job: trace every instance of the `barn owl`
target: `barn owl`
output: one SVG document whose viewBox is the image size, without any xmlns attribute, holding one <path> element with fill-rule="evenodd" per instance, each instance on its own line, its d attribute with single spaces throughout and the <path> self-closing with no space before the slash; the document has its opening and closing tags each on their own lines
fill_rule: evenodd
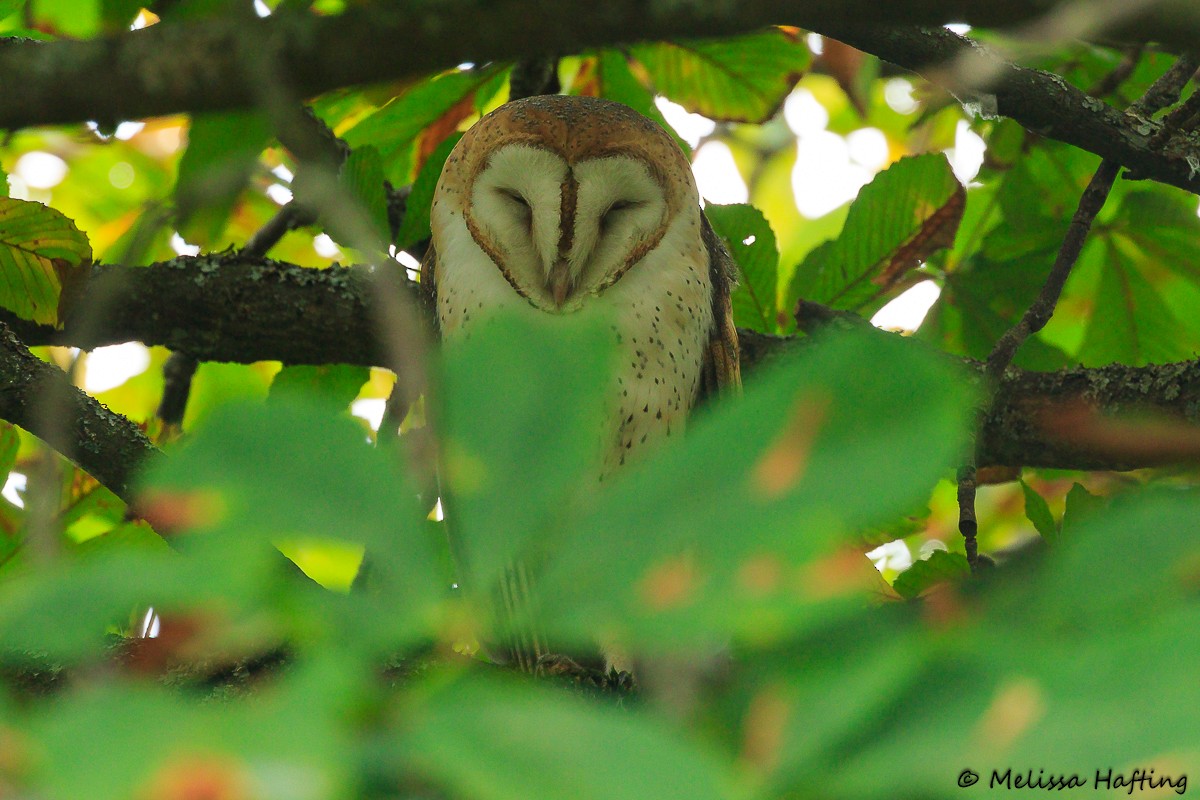
<svg viewBox="0 0 1200 800">
<path fill-rule="evenodd" d="M 467 334 L 482 316 L 508 306 L 522 313 L 560 315 L 565 319 L 603 313 L 611 323 L 620 356 L 610 383 L 595 390 L 606 393 L 607 411 L 598 478 L 602 479 L 670 437 L 682 434 L 689 413 L 701 394 L 740 388 L 737 340 L 729 301 L 736 268 L 700 209 L 697 187 L 686 155 L 662 128 L 626 106 L 596 98 L 547 95 L 510 102 L 483 118 L 465 134 L 448 158 L 436 189 L 431 210 L 432 243 L 423 264 L 423 282 L 433 294 L 439 328 L 444 341 Z M 523 669 L 542 653 L 515 653 Z"/>
</svg>

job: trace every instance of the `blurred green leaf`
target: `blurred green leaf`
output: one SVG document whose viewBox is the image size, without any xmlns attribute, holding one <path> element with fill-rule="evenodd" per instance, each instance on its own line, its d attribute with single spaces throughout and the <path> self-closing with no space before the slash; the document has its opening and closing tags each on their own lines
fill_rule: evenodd
<svg viewBox="0 0 1200 800">
<path fill-rule="evenodd" d="M 748 122 L 764 122 L 776 113 L 787 95 L 810 65 L 811 57 L 805 42 L 795 31 L 772 28 L 761 32 L 721 39 L 639 44 L 630 48 L 630 53 L 644 68 L 656 91 L 689 110 L 717 120 Z"/>
<path fill-rule="evenodd" d="M 269 399 L 273 401 L 281 399 L 301 401 L 317 401 L 331 406 L 346 409 L 358 395 L 362 386 L 370 377 L 370 370 L 365 367 L 341 364 L 327 365 L 291 365 L 283 367 L 275 376 L 270 387 Z"/>
<path fill-rule="evenodd" d="M 84 278 L 92 255 L 87 236 L 77 228 L 74 222 L 59 212 L 40 203 L 0 197 L 0 305 L 22 318 L 42 324 L 59 326 L 61 313 L 59 302 L 62 289 Z"/>
<path fill-rule="evenodd" d="M 1054 544 L 1058 539 L 1059 533 L 1057 525 L 1046 501 L 1039 493 L 1022 480 L 1020 482 L 1025 502 L 1025 516 L 1032 523 L 1039 534 L 1049 543 Z"/>
<path fill-rule="evenodd" d="M 105 31 L 124 31 L 129 29 L 143 5 L 139 0 L 100 0 L 100 15 Z"/>
<path fill-rule="evenodd" d="M 195 796 L 228 797 L 248 796 L 314 800 L 348 796 L 354 781 L 350 729 L 346 718 L 355 672 L 336 661 L 330 664 L 311 664 L 269 689 L 228 702 L 201 702 L 165 689 L 135 684 L 74 692 L 66 703 L 49 706 L 22 728 L 38 749 L 37 777 L 50 796 L 121 800 L 133 797 L 168 798 Z"/>
<path fill-rule="evenodd" d="M 582 643 L 597 631 L 651 648 L 709 645 L 728 634 L 763 641 L 858 606 L 867 592 L 880 587 L 880 578 L 863 554 L 850 548 L 856 533 L 904 513 L 923 501 L 946 468 L 961 456 L 972 396 L 951 366 L 892 335 L 871 332 L 831 339 L 757 375 L 740 402 L 725 404 L 689 429 L 687 437 L 640 468 L 627 471 L 589 508 L 585 507 L 542 578 L 545 606 L 564 637 Z"/>
<path fill-rule="evenodd" d="M 454 147 L 463 136 L 456 132 L 442 142 L 425 162 L 412 185 L 411 191 L 407 198 L 405 214 L 395 241 L 396 248 L 404 249 L 430 237 L 430 211 L 436 186 L 446 161 Z"/>
<path fill-rule="evenodd" d="M 538 691 L 527 685 L 474 678 L 428 687 L 404 708 L 403 729 L 390 748 L 396 761 L 456 796 L 490 800 L 563 797 L 632 800 L 643 798 L 685 797 L 694 800 L 736 797 L 733 765 L 637 710 L 619 710 L 582 702 L 563 693 Z"/>
<path fill-rule="evenodd" d="M 378 548 L 411 548 L 409 568 L 418 575 L 430 554 L 414 529 L 423 515 L 409 481 L 397 472 L 388 458 L 366 441 L 359 426 L 345 414 L 343 407 L 293 395 L 279 397 L 269 404 L 234 402 L 216 409 L 195 432 L 144 478 L 145 491 L 170 497 L 196 495 L 210 498 L 214 511 L 197 517 L 193 527 L 199 530 L 223 530 L 239 537 L 297 535 L 354 541 Z"/>
<path fill-rule="evenodd" d="M 425 526 L 425 506 L 418 498 L 412 478 L 397 471 L 391 455 L 368 444 L 361 427 L 339 407 L 283 396 L 268 404 L 231 403 L 214 411 L 205 424 L 144 479 L 144 491 L 152 509 L 162 507 L 192 534 L 176 538 L 180 549 L 201 558 L 223 559 L 242 548 L 249 554 L 243 557 L 279 564 L 273 541 L 345 541 L 365 546 L 374 592 L 389 610 L 361 622 L 400 641 L 426 633 L 432 610 L 444 596 L 440 572 L 444 542 L 430 536 Z M 354 612 L 354 603 L 330 600 L 321 607 L 334 615 Z"/>
<path fill-rule="evenodd" d="M 942 154 L 905 157 L 874 178 L 859 194 L 850 209 L 841 236 L 812 250 L 795 272 L 790 295 L 846 309 L 856 309 L 885 292 L 936 251 L 952 245 L 965 207 L 965 193 Z"/>
<path fill-rule="evenodd" d="M 910 685 L 896 684 L 890 697 L 882 698 L 872 722 L 855 728 L 849 753 L 844 750 L 829 775 L 804 774 L 804 782 L 819 781 L 830 796 L 870 798 L 962 796 L 955 779 L 962 768 L 974 768 L 986 788 L 993 770 L 1080 775 L 1094 791 L 1095 771 L 1131 774 L 1135 767 L 1178 778 L 1200 767 L 1194 746 L 1194 707 L 1200 696 L 1191 665 L 1198 652 L 1191 631 L 1200 620 L 1196 578 L 1200 544 L 1185 534 L 1200 508 L 1200 499 L 1194 491 L 1145 491 L 1117 499 L 1105 513 L 1091 516 L 1080 530 L 1032 562 L 1000 571 L 967 606 L 958 606 L 953 637 L 936 625 L 908 627 L 911 645 L 931 655 L 923 675 Z M 849 651 L 844 645 L 819 652 L 818 661 L 844 664 Z M 859 659 L 882 658 L 888 636 L 877 641 L 874 657 L 856 651 Z M 1139 727 L 1136 720 L 1154 718 L 1152 728 Z M 1103 576 L 1104 591 L 1096 591 L 1097 576 Z"/>
<path fill-rule="evenodd" d="M 907 599 L 915 598 L 937 584 L 952 581 L 962 580 L 971 574 L 970 567 L 964 555 L 935 549 L 928 558 L 918 559 L 906 570 L 898 575 L 892 585 L 898 594 Z"/>
<path fill-rule="evenodd" d="M 188 146 L 180 160 L 174 194 L 179 220 L 179 231 L 186 241 L 209 248 L 219 249 L 228 243 L 222 239 L 231 213 L 238 198 L 247 187 L 261 153 L 268 143 L 271 133 L 269 122 L 260 111 L 230 111 L 194 115 L 188 133 Z"/>
<path fill-rule="evenodd" d="M 479 588 L 491 586 L 516 554 L 549 549 L 562 534 L 560 529 L 567 509 L 597 488 L 600 462 L 596 435 L 607 393 L 596 389 L 613 383 L 608 374 L 616 343 L 607 320 L 603 316 L 528 314 L 519 317 L 510 313 L 493 319 L 484 331 L 446 343 L 442 382 L 443 401 L 439 426 L 443 436 L 444 499 L 454 535 L 468 562 L 468 582 Z"/>
<path fill-rule="evenodd" d="M 741 269 L 740 283 L 733 292 L 731 300 L 736 324 L 766 333 L 777 332 L 779 310 L 777 304 L 779 255 L 773 230 L 761 211 L 749 205 L 708 205 L 704 211 L 715 231 L 726 244 Z"/>
</svg>

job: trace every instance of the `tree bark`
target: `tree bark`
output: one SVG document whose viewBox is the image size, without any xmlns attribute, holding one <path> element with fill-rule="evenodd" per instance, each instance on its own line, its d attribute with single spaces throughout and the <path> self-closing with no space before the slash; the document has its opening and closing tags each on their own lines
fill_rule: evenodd
<svg viewBox="0 0 1200 800">
<path fill-rule="evenodd" d="M 184 257 L 144 267 L 99 266 L 73 298 L 62 331 L 26 322 L 0 311 L 0 417 L 41 437 L 127 501 L 132 474 L 158 452 L 131 421 L 113 413 L 68 383 L 61 371 L 30 354 L 26 345 L 65 345 L 86 348 L 134 340 L 186 351 L 201 360 L 247 363 L 271 359 L 293 364 L 345 363 L 372 366 L 384 363 L 384 346 L 370 314 L 372 293 L 385 284 L 360 268 L 311 269 L 275 261 L 227 256 Z M 996 390 L 995 404 L 979 431 L 979 466 L 1020 466 L 1091 470 L 1123 470 L 1198 459 L 1200 435 L 1189 426 L 1200 424 L 1200 362 L 1133 367 L 1120 365 L 1045 373 L 1008 368 Z M 807 347 L 807 338 L 771 336 L 740 330 L 743 366 L 752 385 L 754 371 Z M 1132 412 L 1172 421 L 1175 428 L 1127 431 L 1116 425 L 1117 443 L 1095 436 L 1104 416 L 1126 417 Z M 966 380 L 985 381 L 982 363 L 949 356 L 964 365 Z M 403 279 L 400 266 L 391 265 L 394 280 L 423 300 L 419 287 Z M 816 325 L 847 316 L 830 313 Z M 431 309 L 417 303 L 431 322 Z"/>
<path fill-rule="evenodd" d="M 937 26 L 956 20 L 989 27 L 1035 22 L 1055 6 L 1042 0 L 1014 0 L 1004 3 L 963 0 L 912 0 L 900 4 L 853 0 L 744 0 L 735 4 L 720 0 L 575 2 L 444 0 L 422 5 L 420 14 L 392 7 L 355 7 L 336 17 L 284 12 L 262 20 L 220 19 L 162 23 L 140 30 L 84 41 L 0 40 L 0 74 L 22 76 L 0 99 L 0 129 L 95 120 L 109 122 L 183 112 L 202 112 L 255 106 L 261 94 L 256 87 L 260 70 L 242 61 L 248 51 L 275 65 L 297 95 L 308 96 L 351 85 L 388 80 L 408 80 L 467 61 L 514 60 L 539 54 L 568 53 L 644 40 L 737 34 L 772 24 L 794 25 L 831 36 L 981 100 L 981 109 L 1012 117 L 1030 129 L 1117 161 L 1145 176 L 1193 191 L 1200 190 L 1200 165 L 1194 144 L 1181 137 L 1156 148 L 1148 145 L 1154 131 L 1046 73 L 1020 68 Z M 1200 14 L 1188 0 L 1170 0 L 1112 20 L 1108 33 L 1138 40 L 1153 40 L 1190 48 L 1200 39 Z M 953 71 L 927 69 L 969 55 L 992 77 L 986 86 L 959 86 Z"/>
</svg>

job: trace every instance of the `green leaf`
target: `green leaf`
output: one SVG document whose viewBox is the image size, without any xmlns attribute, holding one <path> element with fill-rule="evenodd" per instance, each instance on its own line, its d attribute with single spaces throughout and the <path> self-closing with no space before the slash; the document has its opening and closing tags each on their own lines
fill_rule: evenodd
<svg viewBox="0 0 1200 800">
<path fill-rule="evenodd" d="M 144 479 L 150 502 L 186 510 L 198 507 L 186 526 L 200 534 L 177 538 L 182 549 L 216 559 L 245 548 L 252 559 L 263 548 L 273 555 L 272 541 L 347 541 L 365 546 L 379 600 L 385 598 L 389 613 L 356 622 L 358 628 L 385 629 L 401 640 L 424 633 L 430 611 L 441 599 L 439 542 L 425 528 L 425 506 L 419 501 L 412 477 L 398 472 L 391 455 L 368 444 L 360 426 L 339 407 L 302 401 L 294 397 L 280 397 L 269 404 L 231 403 L 216 409 L 199 429 Z M 336 604 L 325 610 L 338 614 L 351 614 L 352 606 Z"/>
<path fill-rule="evenodd" d="M 224 244 L 222 237 L 237 199 L 248 186 L 260 154 L 269 141 L 271 131 L 268 120 L 261 112 L 232 111 L 210 113 L 193 116 L 189 131 L 187 148 L 180 160 L 174 196 L 179 218 L 179 232 L 187 241 L 210 248 L 218 248 Z"/>
<path fill-rule="evenodd" d="M 1200 281 L 1200 267 L 1195 258 L 1196 243 L 1200 240 L 1200 221 L 1193 204 L 1181 193 L 1172 190 L 1169 194 L 1161 189 L 1140 189 L 1126 194 L 1113 221 L 1113 232 L 1130 240 L 1162 267 L 1193 281 Z"/>
<path fill-rule="evenodd" d="M 965 557 L 961 554 L 935 549 L 928 558 L 917 560 L 906 570 L 898 575 L 893 583 L 893 587 L 899 595 L 907 599 L 915 598 L 939 583 L 960 580 L 970 575 L 970 567 Z"/>
<path fill-rule="evenodd" d="M 419 83 L 346 131 L 343 137 L 353 148 L 369 145 L 375 147 L 382 157 L 386 177 L 397 185 L 410 184 L 415 163 L 415 144 L 419 135 L 428 127 L 432 126 L 466 99 L 470 101 L 475 91 L 489 83 L 494 74 L 501 67 L 491 66 L 481 69 L 449 72 Z M 446 134 L 454 132 L 452 127 Z"/>
<path fill-rule="evenodd" d="M 585 703 L 562 693 L 537 691 L 530 685 L 474 678 L 431 687 L 405 707 L 404 722 L 385 762 L 404 764 L 413 774 L 427 776 L 451 796 L 490 800 L 525 800 L 529 798 L 605 798 L 609 800 L 678 797 L 700 800 L 734 797 L 734 775 L 731 765 L 680 735 L 679 728 L 662 725 L 637 709 L 621 709 Z"/>
<path fill-rule="evenodd" d="M 257 535 L 266 538 L 283 534 L 347 540 L 379 546 L 386 541 L 402 547 L 423 515 L 405 477 L 398 474 L 385 456 L 366 442 L 358 425 L 343 413 L 343 407 L 285 393 L 267 404 L 232 402 L 216 409 L 169 458 L 157 464 L 144 481 L 147 491 L 171 494 L 200 492 L 219 499 L 220 513 L 197 519 L 197 528 L 229 531 L 243 537 Z M 417 547 L 412 568 L 417 570 L 428 553 Z"/>
<path fill-rule="evenodd" d="M 396 247 L 403 249 L 411 246 L 430 237 L 430 211 L 435 189 L 446 161 L 454 147 L 463 136 L 457 132 L 444 140 L 425 162 L 412 185 L 412 188 L 407 200 L 405 214 L 395 241 Z"/>
<path fill-rule="evenodd" d="M 584 59 L 580 75 L 571 87 L 572 94 L 592 94 L 624 104 L 657 123 L 671 136 L 685 153 L 690 152 L 690 148 L 666 121 L 654 101 L 654 96 L 635 76 L 631 70 L 629 60 L 623 52 L 609 49 L 600 51 L 593 59 Z"/>
<path fill-rule="evenodd" d="M 547 549 L 561 536 L 561 509 L 568 507 L 576 496 L 589 494 L 597 481 L 600 465 L 595 434 L 601 417 L 604 393 L 596 389 L 612 384 L 607 375 L 616 344 L 606 320 L 579 314 L 565 316 L 542 314 L 517 316 L 510 313 L 497 316 L 485 329 L 446 343 L 442 383 L 444 396 L 439 426 L 443 436 L 442 454 L 445 485 L 443 497 L 457 543 L 469 562 L 467 584 L 479 592 L 493 584 L 516 554 Z"/>
<path fill-rule="evenodd" d="M 741 281 L 732 294 L 732 305 L 736 324 L 766 333 L 777 333 L 779 311 L 777 304 L 779 256 L 774 232 L 762 212 L 750 205 L 708 206 L 704 211 L 715 231 L 726 244 L 741 269 Z"/>
<path fill-rule="evenodd" d="M 1054 544 L 1058 539 L 1059 533 L 1057 525 L 1046 501 L 1041 495 L 1021 479 L 1020 484 L 1024 497 L 1026 518 L 1032 523 L 1039 534 L 1049 543 Z"/>
<path fill-rule="evenodd" d="M 765 122 L 777 112 L 783 101 L 810 65 L 811 57 L 804 41 L 794 32 L 773 28 L 761 32 L 713 40 L 696 40 L 635 45 L 630 50 L 631 54 L 645 69 L 656 91 L 692 111 L 717 120 L 748 122 Z"/>
<path fill-rule="evenodd" d="M 58 326 L 61 314 L 60 295 L 65 285 L 84 279 L 92 254 L 88 239 L 71 220 L 56 210 L 35 202 L 0 197 L 0 305 L 22 318 L 41 324 Z"/>
<path fill-rule="evenodd" d="M 381 157 L 375 147 L 365 146 L 354 149 L 339 173 L 339 181 L 350 197 L 358 203 L 353 209 L 339 208 L 337 215 L 325 214 L 325 223 L 334 239 L 349 246 L 367 249 L 361 241 L 368 229 L 371 237 L 380 247 L 391 238 L 384 170 Z M 362 228 L 365 221 L 367 229 Z"/>
<path fill-rule="evenodd" d="M 719 407 L 708 418 L 697 420 L 684 439 L 638 469 L 626 473 L 576 519 L 541 580 L 548 620 L 563 637 L 582 644 L 597 631 L 650 648 L 711 645 L 729 635 L 761 642 L 828 621 L 860 603 L 864 592 L 878 587 L 881 578 L 860 551 L 846 551 L 858 531 L 882 524 L 922 503 L 948 466 L 961 456 L 971 399 L 963 381 L 946 363 L 889 334 L 866 332 L 825 341 L 758 375 L 740 401 Z"/>
<path fill-rule="evenodd" d="M 1090 320 L 1077 359 L 1086 366 L 1098 366 L 1116 362 L 1132 366 L 1188 359 L 1194 357 L 1198 344 L 1175 317 L 1159 293 L 1140 271 L 1136 262 L 1115 242 L 1108 240 L 1095 243 L 1091 249 L 1097 257 L 1097 267 L 1101 272 Z"/>
<path fill-rule="evenodd" d="M 87 797 L 96 800 L 123 800 L 134 797 L 180 797 L 196 791 L 213 796 L 236 797 L 253 785 L 255 796 L 313 800 L 352 796 L 357 778 L 348 765 L 353 763 L 352 735 L 344 720 L 355 692 L 354 681 L 361 673 L 346 664 L 326 665 L 309 663 L 295 665 L 269 691 L 255 692 L 232 703 L 197 698 L 147 682 L 92 687 L 66 695 L 66 702 L 47 705 L 20 727 L 35 744 L 37 784 L 53 797 Z"/>
<path fill-rule="evenodd" d="M 283 367 L 272 382 L 268 397 L 273 401 L 283 399 L 316 401 L 327 404 L 331 407 L 346 408 L 358 395 L 362 386 L 370 377 L 369 368 L 353 365 L 333 364 L 316 366 L 308 365 L 293 365 Z"/>
<path fill-rule="evenodd" d="M 0 476 L 6 477 L 15 464 L 20 445 L 20 438 L 17 428 L 11 423 L 0 421 Z"/>
<path fill-rule="evenodd" d="M 1109 503 L 1106 498 L 1090 494 L 1080 483 L 1074 483 L 1067 495 L 1061 529 L 1062 535 L 1074 537 L 1083 522 L 1102 511 Z"/>
<path fill-rule="evenodd" d="M 979 359 L 986 358 L 996 342 L 1020 317 L 1037 294 L 1045 278 L 1045 263 L 1034 258 L 1018 258 L 1012 261 L 996 262 L 977 256 L 961 268 L 945 275 L 943 290 L 917 334 L 918 338 L 934 343 L 946 350 Z M 1015 363 L 1023 368 L 1050 371 L 1064 367 L 1073 361 L 1064 351 L 1048 343 L 1040 335 L 1029 338 L 1016 355 Z"/>
<path fill-rule="evenodd" d="M 776 787 L 771 796 L 787 795 L 818 782 L 830 796 L 867 798 L 922 797 L 955 799 L 964 793 L 954 779 L 963 768 L 974 768 L 987 788 L 992 770 L 1085 776 L 1091 788 L 1096 771 L 1131 774 L 1134 765 L 1156 768 L 1158 776 L 1194 774 L 1194 709 L 1200 698 L 1193 667 L 1200 650 L 1190 633 L 1200 621 L 1200 607 L 1195 590 L 1200 547 L 1192 536 L 1171 534 L 1189 530 L 1200 506 L 1196 491 L 1144 492 L 1121 498 L 1040 557 L 999 571 L 971 594 L 970 603 L 952 604 L 952 633 L 926 609 L 899 619 L 894 608 L 869 612 L 852 631 L 825 633 L 797 642 L 791 671 L 777 678 L 803 699 L 805 691 L 835 696 L 852 691 L 876 671 L 896 676 L 886 687 L 868 684 L 868 708 L 855 707 L 858 724 L 833 742 L 809 735 L 828 726 L 799 703 L 788 704 L 784 757 L 790 780 Z M 1137 727 L 1137 719 L 1155 718 L 1152 731 Z"/>
<path fill-rule="evenodd" d="M 33 13 L 39 28 L 46 29 L 58 35 L 82 39 L 92 37 L 99 31 L 101 0 L 27 0 L 33 4 Z"/>
<path fill-rule="evenodd" d="M 862 191 L 851 206 L 841 236 L 813 250 L 795 272 L 791 295 L 844 309 L 857 309 L 885 292 L 936 251 L 952 245 L 965 204 L 965 193 L 942 154 L 905 157 L 877 175 Z"/>
</svg>

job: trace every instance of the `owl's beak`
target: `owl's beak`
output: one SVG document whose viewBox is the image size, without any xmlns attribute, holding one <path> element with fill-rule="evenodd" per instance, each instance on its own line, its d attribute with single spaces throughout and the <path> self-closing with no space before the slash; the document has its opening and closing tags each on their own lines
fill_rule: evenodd
<svg viewBox="0 0 1200 800">
<path fill-rule="evenodd" d="M 571 288 L 571 277 L 566 259 L 558 258 L 549 272 L 547 286 L 556 306 L 561 307 L 564 303 Z"/>
</svg>

